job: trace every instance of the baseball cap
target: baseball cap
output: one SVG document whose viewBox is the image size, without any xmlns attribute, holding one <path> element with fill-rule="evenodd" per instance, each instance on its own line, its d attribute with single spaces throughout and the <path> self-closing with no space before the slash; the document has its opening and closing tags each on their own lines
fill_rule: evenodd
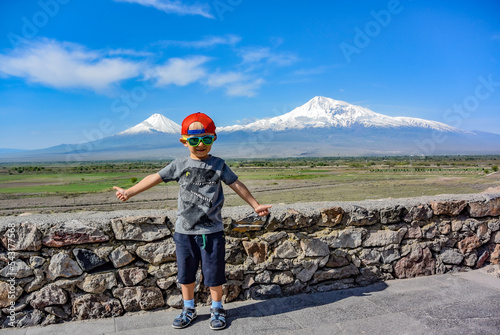
<svg viewBox="0 0 500 335">
<path fill-rule="evenodd" d="M 205 133 L 215 133 L 216 127 L 212 119 L 204 113 L 199 112 L 190 115 L 185 118 L 182 123 L 182 127 L 181 132 L 182 135 L 193 135 Z M 202 129 L 189 130 L 189 126 L 194 122 L 200 122 L 204 128 Z"/>
</svg>

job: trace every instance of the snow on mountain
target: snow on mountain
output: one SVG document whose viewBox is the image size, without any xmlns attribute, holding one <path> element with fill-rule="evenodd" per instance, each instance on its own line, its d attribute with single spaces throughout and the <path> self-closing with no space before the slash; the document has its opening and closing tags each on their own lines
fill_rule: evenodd
<svg viewBox="0 0 500 335">
<path fill-rule="evenodd" d="M 305 104 L 292 110 L 291 112 L 275 117 L 262 119 L 246 125 L 238 125 L 223 127 L 219 128 L 219 131 L 231 132 L 238 131 L 263 131 L 267 130 L 276 131 L 281 131 L 295 129 L 313 128 L 344 127 L 349 128 L 357 126 L 361 126 L 369 128 L 422 128 L 447 132 L 466 133 L 463 131 L 440 122 L 408 117 L 392 117 L 377 113 L 363 107 L 350 104 L 346 102 L 320 96 L 316 96 Z"/>
<path fill-rule="evenodd" d="M 171 120 L 160 114 L 153 114 L 152 116 L 137 125 L 117 134 L 118 135 L 130 135 L 144 133 L 150 133 L 159 132 L 175 134 L 180 134 L 181 130 L 181 126 Z"/>
</svg>

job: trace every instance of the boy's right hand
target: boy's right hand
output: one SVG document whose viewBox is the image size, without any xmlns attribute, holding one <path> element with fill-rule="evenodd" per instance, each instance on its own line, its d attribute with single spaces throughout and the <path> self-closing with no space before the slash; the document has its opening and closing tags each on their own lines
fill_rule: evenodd
<svg viewBox="0 0 500 335">
<path fill-rule="evenodd" d="M 124 201 L 128 200 L 130 198 L 125 192 L 125 190 L 119 187 L 115 186 L 112 188 L 116 190 L 116 195 L 119 200 Z"/>
</svg>

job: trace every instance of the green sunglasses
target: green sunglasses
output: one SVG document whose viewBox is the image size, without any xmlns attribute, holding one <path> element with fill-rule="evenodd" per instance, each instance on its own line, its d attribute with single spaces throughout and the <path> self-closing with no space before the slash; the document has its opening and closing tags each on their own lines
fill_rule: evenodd
<svg viewBox="0 0 500 335">
<path fill-rule="evenodd" d="M 204 142 L 202 143 L 206 145 L 211 145 L 214 141 L 215 140 L 215 136 L 211 135 L 206 135 L 202 137 L 195 137 L 197 136 L 189 137 L 184 137 L 187 141 L 191 146 L 198 146 L 200 142 Z"/>
</svg>

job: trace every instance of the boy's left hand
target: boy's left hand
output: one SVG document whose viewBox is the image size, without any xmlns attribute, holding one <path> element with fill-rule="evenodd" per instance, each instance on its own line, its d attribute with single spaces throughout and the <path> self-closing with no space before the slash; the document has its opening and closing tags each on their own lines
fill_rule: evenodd
<svg viewBox="0 0 500 335">
<path fill-rule="evenodd" d="M 273 206 L 271 205 L 259 205 L 253 209 L 259 216 L 265 216 L 270 214 L 269 209 Z"/>
</svg>

